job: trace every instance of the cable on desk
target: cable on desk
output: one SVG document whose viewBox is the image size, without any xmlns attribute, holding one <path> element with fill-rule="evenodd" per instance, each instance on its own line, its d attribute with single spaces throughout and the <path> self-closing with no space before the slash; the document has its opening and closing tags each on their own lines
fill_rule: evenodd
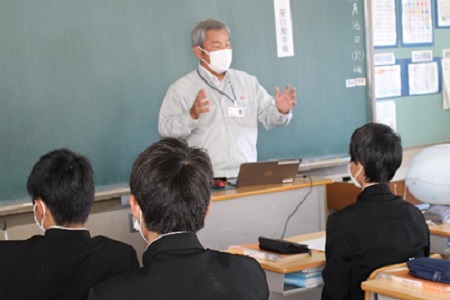
<svg viewBox="0 0 450 300">
<path fill-rule="evenodd" d="M 288 223 L 293 215 L 295 214 L 304 201 L 305 201 L 312 191 L 313 185 L 311 176 L 307 175 L 303 175 L 303 178 L 309 178 L 310 185 L 308 191 L 304 197 L 297 205 L 293 212 L 289 215 L 285 223 L 281 239 L 283 239 L 287 228 Z"/>
</svg>

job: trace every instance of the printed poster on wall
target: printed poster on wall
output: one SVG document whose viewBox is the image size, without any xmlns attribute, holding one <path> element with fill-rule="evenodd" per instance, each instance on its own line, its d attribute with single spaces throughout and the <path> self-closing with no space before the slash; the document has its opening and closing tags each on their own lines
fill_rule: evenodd
<svg viewBox="0 0 450 300">
<path fill-rule="evenodd" d="M 372 20 L 373 42 L 374 47 L 383 47 L 396 46 L 397 44 L 396 14 L 396 9 L 395 0 L 372 0 Z"/>
<path fill-rule="evenodd" d="M 418 95 L 438 93 L 439 89 L 439 80 L 438 65 L 436 61 L 428 63 L 413 63 L 408 65 L 408 73 L 409 91 L 409 95 Z"/>
<path fill-rule="evenodd" d="M 402 89 L 401 78 L 401 69 L 400 65 L 393 65 L 389 66 L 376 66 L 374 69 L 375 94 L 376 99 L 384 98 L 401 96 Z"/>
<path fill-rule="evenodd" d="M 432 44 L 433 40 L 432 13 L 432 9 L 431 0 L 402 0 L 402 41 L 404 45 Z"/>
<path fill-rule="evenodd" d="M 446 109 L 450 109 L 450 59 L 443 59 L 442 62 L 442 74 L 443 72 L 442 80 L 443 108 Z"/>
<path fill-rule="evenodd" d="M 437 26 L 440 27 L 450 27 L 450 0 L 437 0 Z"/>
</svg>

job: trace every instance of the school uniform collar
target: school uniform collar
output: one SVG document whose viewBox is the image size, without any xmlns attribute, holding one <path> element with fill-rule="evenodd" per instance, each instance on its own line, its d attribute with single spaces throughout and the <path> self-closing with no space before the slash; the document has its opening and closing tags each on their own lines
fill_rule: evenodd
<svg viewBox="0 0 450 300">
<path fill-rule="evenodd" d="M 372 185 L 367 187 L 363 190 L 360 193 L 357 198 L 357 202 L 378 202 L 383 201 L 392 200 L 393 196 L 394 196 L 387 183 L 380 183 L 378 184 Z"/>
<path fill-rule="evenodd" d="M 205 249 L 201 244 L 196 234 L 194 233 L 182 232 L 184 233 L 179 233 L 165 236 L 158 239 L 151 243 L 146 250 L 143 255 L 143 264 L 145 265 L 150 264 L 151 260 L 158 254 L 164 252 L 182 250 L 200 250 L 200 251 Z"/>
<path fill-rule="evenodd" d="M 44 238 L 60 239 L 69 240 L 83 240 L 90 239 L 91 237 L 89 231 L 86 229 L 78 229 L 74 230 L 61 228 L 48 228 L 45 232 L 44 236 L 46 237 Z"/>
</svg>

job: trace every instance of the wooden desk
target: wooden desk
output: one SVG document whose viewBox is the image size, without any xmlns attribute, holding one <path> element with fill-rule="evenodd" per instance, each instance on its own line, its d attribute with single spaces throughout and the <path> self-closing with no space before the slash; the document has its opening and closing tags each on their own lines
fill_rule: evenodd
<svg viewBox="0 0 450 300">
<path fill-rule="evenodd" d="M 351 204 L 355 203 L 358 195 L 361 191 L 361 189 L 354 186 L 355 185 L 351 182 L 334 182 L 333 184 L 327 185 L 327 203 L 328 209 L 337 211 L 342 209 Z M 406 187 L 404 179 L 399 181 L 390 182 L 389 186 L 392 192 L 393 193 L 400 196 L 405 197 L 405 200 L 415 205 L 421 203 L 410 193 Z"/>
<path fill-rule="evenodd" d="M 444 223 L 439 225 L 429 225 L 430 235 L 430 252 L 435 253 L 439 253 L 443 255 L 450 255 L 450 247 L 449 243 L 450 235 L 450 223 Z"/>
<path fill-rule="evenodd" d="M 404 285 L 402 283 L 393 281 L 388 279 L 380 278 L 370 280 L 362 283 L 362 289 L 379 295 L 378 299 L 393 299 L 416 300 L 450 300 L 450 293 L 442 293 L 424 289 L 420 288 L 416 288 Z M 380 297 L 381 294 L 384 298 Z"/>
<path fill-rule="evenodd" d="M 222 190 L 218 189 L 213 191 L 211 200 L 214 201 L 230 200 L 242 197 L 260 195 L 270 193 L 274 193 L 295 190 L 303 188 L 307 188 L 310 186 L 310 182 L 308 178 L 297 177 L 293 183 L 265 185 L 230 188 L 226 188 Z M 312 177 L 312 186 L 321 186 L 331 184 L 333 183 L 333 179 L 314 177 Z"/>
<path fill-rule="evenodd" d="M 198 232 L 199 240 L 206 246 L 216 249 L 226 249 L 230 245 L 236 245 L 257 242 L 259 235 L 271 238 L 281 238 L 285 223 L 289 216 L 300 202 L 305 199 L 295 214 L 289 221 L 285 235 L 287 237 L 299 234 L 325 230 L 327 214 L 325 186 L 332 183 L 331 179 L 312 177 L 312 186 L 309 179 L 300 177 L 292 183 L 234 188 L 227 188 L 223 190 L 214 190 L 212 197 L 212 201 L 209 213 L 205 220 L 205 227 Z"/>
<path fill-rule="evenodd" d="M 284 274 L 320 267 L 325 265 L 325 252 L 313 250 L 311 256 L 306 254 L 293 255 L 292 257 L 285 260 L 275 261 L 270 261 L 261 259 L 257 259 L 261 266 L 265 271 L 270 293 L 271 292 L 279 293 L 285 296 L 299 293 L 314 289 L 320 289 L 322 288 L 298 288 L 286 287 L 284 284 Z M 285 239 L 294 242 L 301 242 L 325 237 L 325 231 L 299 235 Z M 230 252 L 234 252 L 231 249 Z"/>
</svg>

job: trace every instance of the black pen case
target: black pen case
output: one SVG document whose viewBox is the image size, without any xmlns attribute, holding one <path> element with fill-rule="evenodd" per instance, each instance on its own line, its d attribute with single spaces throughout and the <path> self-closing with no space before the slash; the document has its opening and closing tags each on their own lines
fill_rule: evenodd
<svg viewBox="0 0 450 300">
<path fill-rule="evenodd" d="M 274 252 L 284 254 L 290 254 L 309 253 L 308 245 L 291 242 L 279 239 L 273 239 L 262 237 L 258 237 L 260 250 L 261 249 Z"/>
</svg>

